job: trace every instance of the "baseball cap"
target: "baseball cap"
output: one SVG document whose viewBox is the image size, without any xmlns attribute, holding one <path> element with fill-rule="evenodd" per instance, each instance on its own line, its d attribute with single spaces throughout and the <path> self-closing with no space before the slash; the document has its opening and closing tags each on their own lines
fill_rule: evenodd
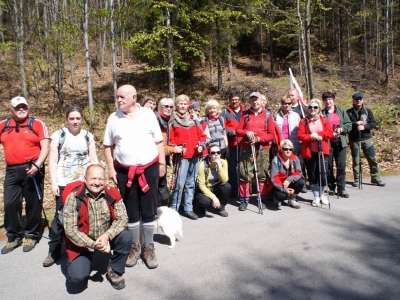
<svg viewBox="0 0 400 300">
<path fill-rule="evenodd" d="M 262 95 L 258 92 L 252 92 L 249 96 L 249 98 L 255 97 L 260 98 L 261 96 Z"/>
<path fill-rule="evenodd" d="M 355 99 L 359 98 L 363 98 L 363 95 L 362 94 L 358 92 L 358 93 L 353 94 L 352 98 Z"/>
<path fill-rule="evenodd" d="M 12 107 L 16 107 L 21 104 L 24 104 L 28 106 L 27 100 L 24 97 L 18 96 L 11 99 L 11 105 Z"/>
</svg>

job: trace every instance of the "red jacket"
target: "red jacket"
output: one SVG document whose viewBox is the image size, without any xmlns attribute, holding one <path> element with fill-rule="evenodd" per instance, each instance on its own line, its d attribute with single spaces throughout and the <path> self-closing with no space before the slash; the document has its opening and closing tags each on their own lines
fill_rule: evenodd
<svg viewBox="0 0 400 300">
<path fill-rule="evenodd" d="M 310 145 L 312 141 L 310 138 L 311 133 L 307 124 L 311 121 L 307 115 L 306 118 L 300 121 L 299 125 L 298 134 L 299 141 L 303 142 L 302 143 L 301 156 L 304 158 L 311 158 L 311 152 Z M 322 150 L 325 155 L 329 155 L 330 153 L 329 144 L 328 140 L 332 138 L 333 134 L 333 130 L 332 125 L 328 119 L 321 115 L 320 116 L 320 120 L 323 126 L 323 131 L 316 133 L 323 138 L 322 143 Z"/>
<path fill-rule="evenodd" d="M 240 143 L 240 147 L 249 148 L 251 147 L 245 132 L 251 131 L 254 132 L 256 136 L 260 137 L 260 143 L 263 149 L 270 148 L 270 141 L 273 141 L 275 138 L 275 127 L 273 117 L 274 116 L 270 115 L 266 125 L 266 110 L 263 108 L 261 112 L 256 116 L 253 111 L 254 110 L 249 109 L 242 113 L 238 128 L 236 130 L 236 135 L 243 138 Z"/>
<path fill-rule="evenodd" d="M 237 136 L 232 132 L 237 130 L 239 125 L 240 117 L 246 110 L 244 106 L 240 103 L 239 119 L 236 114 L 230 106 L 229 106 L 223 111 L 221 115 L 224 119 L 225 126 L 228 139 L 228 146 L 231 147 L 236 147 L 236 144 L 241 141 L 237 138 Z"/>
</svg>

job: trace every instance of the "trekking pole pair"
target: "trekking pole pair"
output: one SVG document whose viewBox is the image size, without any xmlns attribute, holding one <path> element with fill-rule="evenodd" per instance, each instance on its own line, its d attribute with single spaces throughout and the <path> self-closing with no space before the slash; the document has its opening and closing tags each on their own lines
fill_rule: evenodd
<svg viewBox="0 0 400 300">
<path fill-rule="evenodd" d="M 323 170 L 325 178 L 325 183 L 327 186 L 327 176 L 325 162 L 325 157 L 323 152 L 322 143 L 321 141 L 318 141 L 318 156 L 319 176 L 319 193 L 321 206 L 322 208 L 322 197 L 326 196 L 325 195 L 325 191 L 323 190 L 322 177 L 322 170 Z M 327 194 L 328 200 L 329 209 L 330 211 L 329 191 Z M 322 168 L 321 166 L 322 163 Z"/>
<path fill-rule="evenodd" d="M 253 158 L 254 168 L 254 172 L 256 180 L 256 181 L 257 201 L 260 215 L 263 215 L 263 211 L 261 197 L 260 193 L 258 175 L 257 170 L 256 155 L 255 150 L 255 146 L 252 142 L 251 144 L 251 149 Z"/>
<path fill-rule="evenodd" d="M 38 198 L 39 202 L 41 206 L 44 217 L 48 228 L 50 231 L 50 227 L 49 222 L 46 215 L 43 205 L 41 191 L 40 193 L 39 187 L 36 180 L 35 176 L 30 177 L 32 178 Z M 29 160 L 27 161 L 29 169 L 31 169 L 33 162 L 32 160 Z M 37 171 L 40 172 L 40 170 Z"/>
</svg>

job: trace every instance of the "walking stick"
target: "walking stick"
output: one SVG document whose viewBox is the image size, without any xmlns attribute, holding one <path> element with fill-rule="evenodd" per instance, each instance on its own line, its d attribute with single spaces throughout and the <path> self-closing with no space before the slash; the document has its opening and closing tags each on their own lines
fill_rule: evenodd
<svg viewBox="0 0 400 300">
<path fill-rule="evenodd" d="M 48 228 L 50 231 L 50 226 L 44 209 L 43 204 L 41 200 L 42 200 L 42 196 L 40 191 L 35 177 L 33 176 L 31 177 L 34 183 L 35 188 L 38 198 L 39 202 L 41 206 L 44 217 Z M 27 161 L 29 169 L 31 168 L 33 163 L 32 160 L 29 160 Z M 39 170 L 38 171 L 39 173 Z"/>
<path fill-rule="evenodd" d="M 256 181 L 257 199 L 257 200 L 259 211 L 260 214 L 263 215 L 262 204 L 260 192 L 259 188 L 259 184 L 257 171 L 256 158 L 255 148 L 254 144 L 251 144 L 251 148 L 253 159 L 254 166 L 254 170 Z"/>
<path fill-rule="evenodd" d="M 237 185 L 237 195 L 238 199 L 240 198 L 239 187 L 239 167 L 240 169 L 239 160 L 239 151 L 238 140 L 236 136 L 236 169 Z"/>
<path fill-rule="evenodd" d="M 324 154 L 322 150 L 322 142 L 320 141 L 318 141 L 318 147 L 319 155 L 318 154 L 319 161 L 319 165 L 320 183 L 320 192 L 321 208 L 322 206 L 322 197 L 323 197 L 325 193 L 326 192 L 322 190 L 323 186 L 322 185 L 322 177 L 321 168 L 322 170 L 323 169 L 325 177 L 325 182 L 327 185 L 327 176 L 326 172 L 325 159 Z M 330 202 L 329 193 L 327 193 L 328 197 L 329 207 L 329 211 L 330 209 Z M 322 164 L 322 168 L 321 167 L 321 162 Z"/>
<path fill-rule="evenodd" d="M 181 161 L 183 158 L 183 152 L 179 153 L 175 153 L 173 156 L 173 173 L 171 177 L 170 187 L 172 192 L 171 195 L 173 195 L 173 191 L 176 185 L 179 175 L 179 171 L 181 163 Z M 185 147 L 186 143 L 177 146 L 182 146 L 182 152 Z M 178 202 L 177 200 L 176 206 L 176 210 L 178 210 Z"/>
<path fill-rule="evenodd" d="M 358 188 L 361 189 L 362 189 L 362 169 L 361 152 L 361 131 L 359 131 L 359 146 L 358 144 L 359 148 L 359 177 Z"/>
</svg>

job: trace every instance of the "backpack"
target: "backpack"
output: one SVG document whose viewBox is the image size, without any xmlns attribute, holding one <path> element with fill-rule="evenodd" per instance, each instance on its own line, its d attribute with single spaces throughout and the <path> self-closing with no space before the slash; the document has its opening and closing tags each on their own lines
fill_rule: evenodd
<svg viewBox="0 0 400 300">
<path fill-rule="evenodd" d="M 60 157 L 60 152 L 64 143 L 65 143 L 66 135 L 66 133 L 63 128 L 60 128 L 59 131 L 59 135 L 58 152 L 58 160 Z M 87 148 L 87 154 L 89 151 L 89 142 L 90 144 L 89 137 L 89 132 L 85 130 L 83 131 L 86 131 L 85 137 L 84 137 L 86 142 Z"/>
<path fill-rule="evenodd" d="M 7 119 L 4 127 L 0 134 L 1 137 L 2 133 L 7 132 L 5 131 L 10 131 L 15 128 L 21 128 L 28 127 L 28 129 L 32 131 L 37 137 L 38 135 L 34 129 L 33 130 L 33 126 L 32 126 L 35 119 L 34 117 L 30 116 L 29 115 L 27 125 L 19 125 L 19 123 L 15 123 L 18 125 L 12 126 L 9 125 L 11 121 L 12 118 L 11 117 Z"/>
<path fill-rule="evenodd" d="M 218 119 L 222 127 L 223 131 L 226 131 L 225 126 L 224 120 L 222 116 L 220 115 L 219 114 Z M 204 118 L 205 120 L 200 123 L 206 122 L 204 123 L 206 123 L 208 128 L 209 128 L 209 120 L 210 120 L 208 116 L 204 116 Z M 209 143 L 210 144 L 214 143 L 218 141 L 218 145 L 221 146 L 220 139 L 216 140 L 212 139 Z M 228 146 L 227 144 L 226 147 Z M 203 130 L 204 132 L 204 129 Z"/>
</svg>

